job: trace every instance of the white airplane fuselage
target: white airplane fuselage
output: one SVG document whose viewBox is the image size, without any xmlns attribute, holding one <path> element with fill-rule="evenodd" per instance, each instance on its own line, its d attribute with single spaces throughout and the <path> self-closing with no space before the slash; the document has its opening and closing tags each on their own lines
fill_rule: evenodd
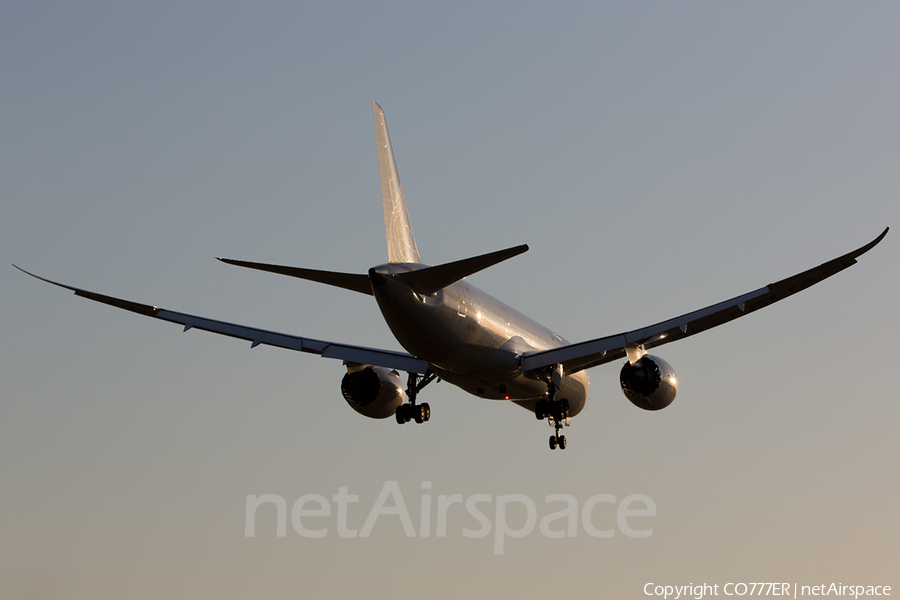
<svg viewBox="0 0 900 600">
<path fill-rule="evenodd" d="M 416 270 L 427 265 L 390 263 L 374 267 L 369 273 L 374 295 L 387 324 L 398 341 L 411 354 L 430 363 L 435 374 L 442 379 L 474 395 L 488 399 L 511 400 L 532 410 L 537 400 L 547 395 L 548 385 L 544 380 L 522 375 L 521 354 L 527 351 L 545 350 L 569 344 L 565 340 L 547 328 L 463 280 L 442 289 L 430 296 L 419 294 L 394 278 L 395 274 Z M 569 400 L 569 416 L 575 416 L 583 409 L 589 392 L 589 380 L 586 370 L 563 376 L 557 397 Z"/>
</svg>

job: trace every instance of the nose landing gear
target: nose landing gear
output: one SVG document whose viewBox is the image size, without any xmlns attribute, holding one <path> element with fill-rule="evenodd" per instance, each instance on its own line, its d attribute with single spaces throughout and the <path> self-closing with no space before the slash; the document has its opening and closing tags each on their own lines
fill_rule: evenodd
<svg viewBox="0 0 900 600">
<path fill-rule="evenodd" d="M 549 441 L 550 450 L 555 450 L 558 446 L 561 450 L 566 448 L 566 439 L 565 435 L 560 435 L 560 430 L 565 426 L 570 424 L 570 418 L 567 417 L 561 418 L 556 415 L 548 416 L 548 423 L 550 426 L 555 428 L 555 435 L 550 436 Z M 561 402 L 567 402 L 563 399 Z M 567 413 L 567 408 L 565 412 Z"/>
<path fill-rule="evenodd" d="M 557 446 L 561 449 L 566 449 L 566 437 L 563 435 L 555 435 L 549 437 L 549 446 L 551 450 L 556 450 Z"/>
<path fill-rule="evenodd" d="M 571 420 L 569 416 L 569 403 L 567 399 L 555 400 L 557 385 L 550 379 L 547 380 L 548 390 L 548 395 L 546 399 L 538 400 L 535 405 L 535 415 L 538 420 L 547 419 L 550 426 L 555 428 L 555 435 L 549 437 L 549 446 L 551 450 L 555 450 L 558 446 L 561 450 L 566 448 L 566 437 L 560 434 L 560 430 L 564 427 L 570 424 Z"/>
</svg>

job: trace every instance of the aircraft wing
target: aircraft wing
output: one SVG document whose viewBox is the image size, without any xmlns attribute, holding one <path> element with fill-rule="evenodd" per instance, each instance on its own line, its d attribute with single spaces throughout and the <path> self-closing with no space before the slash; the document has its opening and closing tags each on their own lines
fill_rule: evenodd
<svg viewBox="0 0 900 600">
<path fill-rule="evenodd" d="M 805 289 L 855 264 L 858 257 L 867 252 L 880 242 L 889 231 L 888 227 L 877 238 L 865 246 L 811 269 L 734 298 L 647 327 L 549 350 L 525 353 L 522 358 L 522 370 L 526 372 L 561 363 L 566 373 L 571 373 L 619 359 L 627 355 L 627 350 L 642 347 L 648 349 L 685 338 L 707 330 L 765 307 Z"/>
<path fill-rule="evenodd" d="M 251 342 L 251 349 L 261 344 L 320 355 L 320 357 L 339 359 L 345 362 L 355 362 L 422 374 L 426 373 L 429 367 L 428 363 L 405 353 L 337 343 L 264 330 L 167 310 L 159 307 L 142 304 L 96 293 L 52 281 L 35 275 L 16 266 L 19 270 L 48 283 L 74 291 L 76 295 L 143 315 L 183 325 L 185 332 L 191 329 L 203 330 Z"/>
</svg>

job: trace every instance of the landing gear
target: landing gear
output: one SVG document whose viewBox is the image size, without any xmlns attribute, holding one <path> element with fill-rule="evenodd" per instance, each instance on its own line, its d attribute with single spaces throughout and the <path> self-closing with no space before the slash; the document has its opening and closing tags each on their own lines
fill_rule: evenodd
<svg viewBox="0 0 900 600">
<path fill-rule="evenodd" d="M 558 447 L 563 451 L 566 447 L 566 439 L 565 435 L 560 435 L 560 431 L 564 425 L 564 423 L 558 420 L 554 419 L 549 424 L 555 428 L 555 435 L 550 436 L 549 441 L 550 450 L 554 450 Z"/>
<path fill-rule="evenodd" d="M 555 450 L 558 446 L 561 450 L 566 448 L 566 439 L 564 435 L 560 435 L 560 430 L 565 426 L 570 424 L 569 409 L 569 403 L 567 399 L 556 400 L 555 396 L 558 389 L 558 383 L 554 380 L 557 378 L 552 376 L 545 379 L 548 387 L 547 399 L 538 400 L 535 405 L 535 415 L 538 420 L 547 419 L 550 426 L 555 428 L 555 435 L 549 437 L 549 445 L 551 450 Z"/>
<path fill-rule="evenodd" d="M 413 420 L 417 423 L 422 423 L 430 420 L 431 413 L 429 404 L 425 403 L 416 405 L 416 397 L 419 391 L 427 385 L 436 379 L 436 375 L 429 371 L 424 375 L 420 377 L 417 373 L 409 373 L 407 395 L 410 402 L 400 405 L 396 410 L 395 417 L 398 424 L 403 424 Z"/>
<path fill-rule="evenodd" d="M 567 399 L 562 399 L 558 401 L 552 399 L 548 400 L 538 400 L 535 406 L 535 415 L 538 420 L 542 420 L 546 418 L 553 418 L 560 421 L 568 419 L 569 404 Z M 553 394 L 551 392 L 551 399 Z"/>
<path fill-rule="evenodd" d="M 549 446 L 551 450 L 556 450 L 557 446 L 561 449 L 566 449 L 566 437 L 563 435 L 555 435 L 549 437 Z"/>
<path fill-rule="evenodd" d="M 418 423 L 422 423 L 430 420 L 430 407 L 426 402 L 419 405 L 405 404 L 398 407 L 395 414 L 395 417 L 398 424 L 403 424 L 412 420 Z"/>
</svg>

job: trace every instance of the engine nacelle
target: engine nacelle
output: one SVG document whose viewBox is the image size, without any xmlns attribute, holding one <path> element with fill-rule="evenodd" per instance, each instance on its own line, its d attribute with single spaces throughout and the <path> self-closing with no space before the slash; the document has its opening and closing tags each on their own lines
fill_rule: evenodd
<svg viewBox="0 0 900 600">
<path fill-rule="evenodd" d="M 623 365 L 620 375 L 621 388 L 628 399 L 636 406 L 645 410 L 660 410 L 670 405 L 676 397 L 678 389 L 677 377 L 673 368 L 661 358 L 647 354 L 643 356 L 634 364 L 627 362 Z"/>
<path fill-rule="evenodd" d="M 398 372 L 387 368 L 368 365 L 348 365 L 348 372 L 344 377 L 341 384 L 341 391 L 346 401 L 354 410 L 363 415 L 372 418 L 381 419 L 393 416 L 396 410 L 405 400 L 404 388 Z"/>
</svg>

